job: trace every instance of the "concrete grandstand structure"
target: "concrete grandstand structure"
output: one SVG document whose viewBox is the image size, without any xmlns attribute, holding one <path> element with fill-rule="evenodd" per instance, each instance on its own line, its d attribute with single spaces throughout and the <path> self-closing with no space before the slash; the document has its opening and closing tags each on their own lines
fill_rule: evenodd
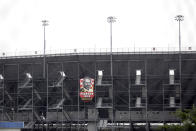
<svg viewBox="0 0 196 131">
<path fill-rule="evenodd" d="M 151 130 L 153 123 L 179 123 L 180 121 L 173 113 L 178 109 L 182 109 L 191 108 L 196 102 L 196 51 L 182 51 L 180 60 L 178 51 L 153 51 L 151 52 L 113 52 L 112 62 L 113 68 L 113 72 L 111 77 L 111 66 L 110 53 L 106 52 L 77 53 L 51 54 L 46 54 L 46 68 L 43 68 L 43 55 L 38 55 L 11 57 L 1 56 L 0 61 L 0 121 L 22 121 L 26 124 L 24 129 L 45 130 L 87 130 L 91 131 L 98 130 Z M 94 98 L 87 102 L 82 100 L 79 95 L 80 79 L 85 77 L 89 77 L 95 79 Z M 43 69 L 46 69 L 45 74 L 45 79 L 43 76 Z M 181 71 L 179 71 L 179 63 L 181 63 Z"/>
</svg>

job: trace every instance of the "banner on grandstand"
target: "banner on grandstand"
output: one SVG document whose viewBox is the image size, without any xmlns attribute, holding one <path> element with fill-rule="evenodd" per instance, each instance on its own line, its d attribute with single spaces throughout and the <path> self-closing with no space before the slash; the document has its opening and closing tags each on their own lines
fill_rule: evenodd
<svg viewBox="0 0 196 131">
<path fill-rule="evenodd" d="M 89 77 L 83 77 L 85 78 L 81 78 L 80 81 L 80 96 L 82 100 L 87 101 L 91 101 L 93 99 L 94 95 L 94 79 L 93 79 Z"/>
</svg>

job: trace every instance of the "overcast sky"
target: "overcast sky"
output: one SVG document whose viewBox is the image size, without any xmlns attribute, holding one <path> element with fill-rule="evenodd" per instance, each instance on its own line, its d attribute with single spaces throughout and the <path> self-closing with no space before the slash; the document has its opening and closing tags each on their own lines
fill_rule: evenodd
<svg viewBox="0 0 196 131">
<path fill-rule="evenodd" d="M 82 48 L 109 48 L 109 25 L 107 22 L 107 16 L 114 16 L 117 18 L 117 22 L 113 26 L 113 48 L 126 48 L 135 46 L 138 47 L 178 47 L 178 24 L 174 19 L 175 16 L 179 14 L 184 15 L 185 19 L 182 23 L 182 46 L 196 46 L 196 0 L 0 0 L 0 52 L 28 51 L 43 50 L 43 29 L 41 20 L 45 19 L 49 20 L 49 26 L 46 27 L 46 36 L 47 50 Z"/>
</svg>

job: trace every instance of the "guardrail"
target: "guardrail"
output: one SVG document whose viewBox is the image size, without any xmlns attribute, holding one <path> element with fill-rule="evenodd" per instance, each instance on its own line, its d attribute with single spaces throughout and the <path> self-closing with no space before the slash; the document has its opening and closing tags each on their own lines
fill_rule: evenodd
<svg viewBox="0 0 196 131">
<path fill-rule="evenodd" d="M 112 51 L 115 54 L 122 54 L 126 53 L 127 54 L 131 53 L 144 54 L 155 53 L 153 54 L 161 53 L 165 54 L 166 53 L 177 53 L 179 52 L 179 48 L 177 47 L 132 47 L 128 48 L 113 48 Z M 68 49 L 50 50 L 46 50 L 46 54 L 47 56 L 60 55 L 84 55 L 101 54 L 110 54 L 110 49 L 108 48 L 86 48 L 80 49 L 82 48 L 78 48 L 76 49 Z M 7 58 L 9 57 L 14 58 L 33 57 L 43 57 L 43 51 L 18 51 L 16 52 L 0 52 L 0 58 Z M 196 47 L 182 47 L 181 49 L 182 53 L 189 53 L 194 52 L 196 51 Z"/>
</svg>

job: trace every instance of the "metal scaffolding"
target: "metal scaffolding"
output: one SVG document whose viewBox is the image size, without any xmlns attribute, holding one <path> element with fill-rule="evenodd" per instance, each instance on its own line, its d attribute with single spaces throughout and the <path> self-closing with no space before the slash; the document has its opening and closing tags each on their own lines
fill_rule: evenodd
<svg viewBox="0 0 196 131">
<path fill-rule="evenodd" d="M 111 78 L 110 54 L 71 55 L 53 56 L 46 56 L 46 79 L 43 79 L 43 67 L 42 58 L 35 57 L 29 58 L 0 59 L 0 121 L 24 121 L 26 129 L 50 130 L 54 129 L 61 130 L 107 130 L 111 129 L 114 130 L 121 129 L 128 130 L 141 129 L 150 130 L 152 127 L 152 123 L 172 123 L 181 121 L 172 114 L 178 109 L 183 108 L 191 108 L 196 102 L 194 99 L 196 95 L 195 84 L 196 86 L 196 71 L 194 67 L 196 64 L 195 53 L 182 53 L 182 70 L 180 74 L 179 67 L 178 54 L 171 52 L 167 54 L 150 54 L 115 53 L 114 51 L 112 60 L 113 70 L 113 74 Z M 80 78 L 89 77 L 95 79 L 94 98 L 90 101 L 83 101 L 80 97 Z"/>
</svg>

